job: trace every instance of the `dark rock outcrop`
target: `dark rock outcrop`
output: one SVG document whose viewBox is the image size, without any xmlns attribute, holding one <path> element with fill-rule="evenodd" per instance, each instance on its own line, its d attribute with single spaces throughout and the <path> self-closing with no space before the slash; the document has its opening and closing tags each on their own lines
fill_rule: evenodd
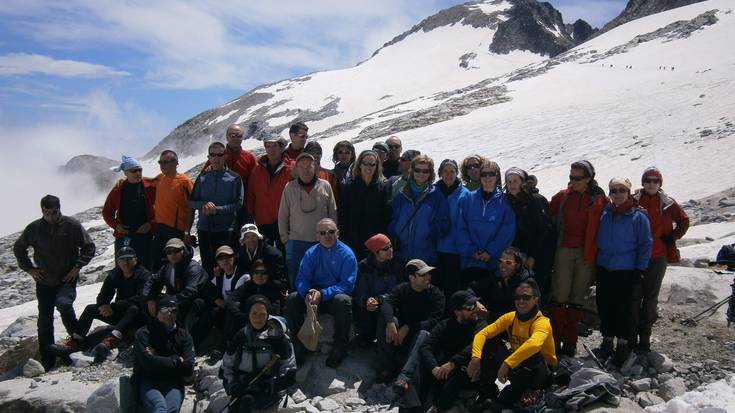
<svg viewBox="0 0 735 413">
<path fill-rule="evenodd" d="M 629 0 L 624 10 L 616 17 L 605 25 L 596 35 L 609 31 L 616 27 L 636 19 L 668 10 L 704 1 L 705 0 Z"/>
<path fill-rule="evenodd" d="M 79 155 L 72 158 L 64 165 L 59 168 L 60 172 L 64 174 L 80 174 L 90 176 L 94 183 L 97 190 L 104 191 L 108 191 L 120 177 L 120 173 L 111 169 L 119 165 L 119 161 L 115 161 L 111 159 L 94 155 Z"/>
</svg>

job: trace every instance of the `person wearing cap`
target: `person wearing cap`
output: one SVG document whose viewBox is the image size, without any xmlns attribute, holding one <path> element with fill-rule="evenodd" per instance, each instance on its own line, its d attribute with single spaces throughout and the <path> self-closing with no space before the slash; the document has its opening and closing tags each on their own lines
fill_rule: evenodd
<svg viewBox="0 0 735 413">
<path fill-rule="evenodd" d="M 438 240 L 437 249 L 437 270 L 432 282 L 444 292 L 445 296 L 450 296 L 456 291 L 460 289 L 460 259 L 459 240 L 460 234 L 458 230 L 460 216 L 459 201 L 470 193 L 457 177 L 459 169 L 455 160 L 445 158 L 440 165 L 438 171 L 440 179 L 434 185 L 441 194 L 446 198 L 449 210 L 450 228 L 448 232 Z"/>
<path fill-rule="evenodd" d="M 309 248 L 301 261 L 295 283 L 295 291 L 288 296 L 285 313 L 294 334 L 299 331 L 304 321 L 306 310 L 306 304 L 317 305 L 319 310 L 332 314 L 334 318 L 334 345 L 326 361 L 327 366 L 334 368 L 339 365 L 346 355 L 350 328 L 352 320 L 352 295 L 356 281 L 357 262 L 351 249 L 339 240 L 339 231 L 333 219 L 325 218 L 320 220 L 315 229 L 319 243 Z M 294 339 L 299 359 L 305 350 L 299 339 Z"/>
<path fill-rule="evenodd" d="M 550 204 L 552 221 L 557 235 L 554 271 L 551 280 L 551 317 L 557 352 L 573 357 L 576 352 L 578 333 L 578 325 L 582 317 L 582 308 L 589 293 L 589 288 L 594 278 L 596 250 L 596 233 L 601 211 L 606 202 L 605 192 L 600 188 L 595 179 L 595 169 L 589 161 L 581 160 L 571 164 L 568 187 L 552 197 Z"/>
<path fill-rule="evenodd" d="M 274 279 L 272 269 L 263 259 L 258 259 L 253 262 L 250 271 L 250 279 L 231 293 L 229 299 L 226 303 L 227 317 L 232 320 L 231 329 L 226 328 L 225 331 L 231 331 L 231 335 L 244 326 L 247 320 L 247 309 L 245 304 L 250 297 L 256 295 L 262 295 L 268 298 L 271 304 L 270 313 L 274 315 L 281 315 L 283 306 L 282 303 L 285 293 L 285 289 L 282 283 Z M 230 333 L 225 335 L 231 337 Z"/>
<path fill-rule="evenodd" d="M 396 194 L 400 193 L 409 182 L 413 159 L 422 154 L 417 150 L 406 150 L 400 157 L 398 160 L 398 174 L 391 176 L 388 180 L 388 184 L 391 188 L 391 199 L 395 198 Z"/>
<path fill-rule="evenodd" d="M 549 277 L 553 263 L 554 245 L 553 233 L 550 215 L 546 213 L 544 206 L 538 199 L 528 192 L 526 185 L 527 173 L 518 167 L 512 167 L 505 171 L 505 196 L 514 213 L 516 222 L 516 230 L 512 245 L 526 254 L 526 260 L 522 265 L 533 272 L 534 278 L 539 284 L 541 288 L 542 300 L 547 298 Z"/>
<path fill-rule="evenodd" d="M 390 136 L 385 142 L 388 148 L 388 159 L 384 162 L 383 169 L 384 177 L 390 178 L 401 174 L 399 170 L 399 162 L 402 152 L 402 141 L 396 136 Z"/>
<path fill-rule="evenodd" d="M 135 335 L 134 348 L 135 359 L 131 381 L 146 412 L 179 412 L 184 398 L 186 380 L 194 374 L 195 356 L 191 335 L 177 323 L 177 312 L 178 304 L 176 298 L 170 295 L 162 295 L 158 300 L 155 306 L 156 310 L 153 320 L 137 330 Z"/>
<path fill-rule="evenodd" d="M 192 243 L 190 232 L 194 216 L 188 204 L 188 199 L 193 189 L 193 183 L 188 176 L 177 171 L 178 163 L 178 155 L 173 150 L 163 150 L 160 155 L 158 162 L 161 173 L 149 181 L 155 186 L 154 219 L 156 224 L 153 231 L 153 236 L 151 258 L 151 271 L 155 274 L 166 261 L 163 251 L 166 244 L 171 238 L 178 238 L 183 240 L 188 244 Z"/>
<path fill-rule="evenodd" d="M 398 258 L 405 262 L 415 257 L 431 264 L 437 263 L 437 246 L 439 239 L 446 235 L 450 228 L 449 208 L 447 200 L 433 184 L 435 176 L 433 159 L 425 155 L 419 155 L 413 159 L 407 184 L 392 200 L 392 214 L 388 229 L 394 241 L 393 245 Z"/>
<path fill-rule="evenodd" d="M 125 178 L 118 181 L 108 194 L 102 209 L 102 215 L 104 220 L 113 230 L 115 253 L 124 246 L 128 246 L 134 249 L 138 254 L 138 262 L 147 268 L 151 268 L 151 256 L 153 233 L 155 222 L 154 204 L 156 197 L 156 188 L 151 182 L 142 179 L 142 167 L 139 161 L 131 157 L 123 155 L 121 165 L 115 170 L 124 172 Z"/>
<path fill-rule="evenodd" d="M 538 305 L 540 291 L 537 283 L 531 278 L 521 283 L 515 290 L 515 310 L 507 313 L 494 322 L 478 332 L 473 338 L 471 359 L 466 372 L 471 381 L 479 383 L 478 403 L 489 402 L 491 406 L 483 406 L 483 410 L 498 411 L 511 408 L 521 397 L 524 392 L 528 390 L 547 388 L 551 383 L 551 375 L 550 368 L 556 367 L 557 363 L 553 334 L 550 321 L 540 310 Z M 510 350 L 500 339 L 505 333 L 510 344 Z M 510 381 L 500 392 L 495 384 L 496 380 L 504 384 Z"/>
<path fill-rule="evenodd" d="M 295 382 L 296 363 L 292 344 L 289 338 L 287 325 L 283 318 L 271 315 L 270 302 L 265 296 L 256 295 L 249 298 L 247 302 L 248 323 L 237 331 L 227 348 L 220 371 L 225 391 L 233 400 L 233 404 L 227 408 L 229 412 L 244 412 L 261 411 L 278 406 L 279 401 L 286 396 L 286 389 Z"/>
<path fill-rule="evenodd" d="M 390 151 L 390 149 L 387 144 L 386 144 L 382 142 L 377 142 L 373 144 L 372 150 L 376 152 L 381 161 L 381 164 L 386 164 L 384 163 L 388 161 L 388 155 Z"/>
<path fill-rule="evenodd" d="M 639 288 L 643 275 L 648 268 L 653 243 L 648 216 L 631 195 L 631 184 L 628 179 L 615 177 L 609 183 L 609 192 L 610 202 L 603 209 L 597 233 L 597 254 L 596 293 L 597 309 L 600 320 L 600 330 L 603 337 L 602 343 L 597 353 L 598 357 L 603 359 L 612 356 L 614 347 L 614 360 L 619 367 L 626 361 L 631 352 L 631 344 L 637 334 L 636 322 L 639 309 L 634 304 L 634 291 Z M 617 338 L 616 346 L 613 340 Z"/>
<path fill-rule="evenodd" d="M 281 141 L 277 134 L 267 134 L 262 141 L 266 152 L 258 160 L 247 183 L 247 191 L 245 199 L 247 211 L 253 218 L 260 232 L 267 238 L 268 242 L 282 250 L 283 249 L 278 232 L 278 214 L 281 197 L 286 184 L 293 179 L 292 173 L 293 165 L 283 161 L 283 154 L 285 147 L 285 141 Z"/>
<path fill-rule="evenodd" d="M 474 154 L 466 157 L 462 162 L 460 170 L 463 184 L 470 192 L 476 190 L 481 186 L 480 177 L 480 168 L 486 160 L 482 155 Z"/>
<path fill-rule="evenodd" d="M 165 245 L 165 252 L 168 263 L 150 277 L 144 286 L 143 295 L 145 299 L 148 314 L 154 318 L 156 313 L 156 302 L 165 288 L 166 294 L 175 296 L 179 312 L 179 318 L 187 330 L 191 330 L 198 320 L 203 310 L 202 302 L 196 302 L 197 298 L 201 301 L 201 296 L 208 282 L 209 278 L 201 265 L 193 259 L 193 249 L 178 238 L 173 238 Z"/>
<path fill-rule="evenodd" d="M 376 233 L 385 233 L 390 220 L 391 210 L 389 202 L 390 193 L 383 177 L 381 164 L 377 154 L 371 150 L 362 151 L 353 165 L 352 180 L 348 183 L 341 186 L 337 212 L 339 217 L 340 231 L 343 235 L 343 240 L 355 253 L 357 259 L 361 260 L 367 256 L 364 246 L 365 241 Z"/>
<path fill-rule="evenodd" d="M 138 262 L 136 252 L 131 247 L 123 247 L 118 250 L 116 257 L 116 267 L 108 272 L 103 282 L 95 303 L 86 306 L 78 322 L 71 339 L 77 341 L 79 348 L 88 347 L 91 343 L 84 342 L 94 319 L 100 320 L 114 327 L 102 341 L 104 350 L 114 349 L 124 337 L 143 325 L 145 321 L 143 310 L 144 309 L 143 290 L 146 282 L 151 275 L 150 271 Z"/>
<path fill-rule="evenodd" d="M 298 121 L 289 126 L 289 134 L 290 142 L 284 153 L 284 162 L 291 163 L 296 162 L 298 156 L 303 152 L 308 136 L 308 127 L 303 121 Z"/>
<path fill-rule="evenodd" d="M 392 245 L 390 240 L 384 233 L 379 233 L 366 240 L 364 244 L 370 254 L 358 263 L 357 279 L 353 296 L 353 317 L 358 335 L 357 339 L 360 346 L 364 348 L 370 346 L 376 338 L 376 328 L 378 319 L 380 315 L 380 306 L 385 297 L 402 278 L 403 268 L 399 261 L 394 259 Z"/>
<path fill-rule="evenodd" d="M 19 268 L 29 273 L 35 283 L 36 295 L 38 303 L 38 338 L 42 364 L 47 371 L 54 367 L 56 358 L 50 347 L 54 344 L 54 307 L 58 310 L 65 328 L 71 337 L 76 326 L 77 319 L 73 304 L 76 297 L 76 286 L 80 269 L 89 263 L 95 254 L 95 245 L 85 229 L 75 218 L 66 216 L 61 213 L 60 199 L 52 195 L 46 195 L 40 201 L 42 217 L 28 224 L 14 244 L 13 251 Z M 27 248 L 33 248 L 33 262 L 29 257 Z"/>
<path fill-rule="evenodd" d="M 311 154 L 303 153 L 298 156 L 293 172 L 294 180 L 288 183 L 284 189 L 280 203 L 278 215 L 278 223 L 281 242 L 285 245 L 285 255 L 289 280 L 289 287 L 293 289 L 301 260 L 307 249 L 317 243 L 317 239 L 314 229 L 319 221 L 325 218 L 337 219 L 336 201 L 331 187 L 328 182 L 318 178 L 316 160 Z"/>
<path fill-rule="evenodd" d="M 353 145 L 350 141 L 345 140 L 337 142 L 333 149 L 333 155 L 332 159 L 334 166 L 333 172 L 336 177 L 338 186 L 345 184 L 351 180 L 351 172 L 356 156 L 355 149 Z"/>
<path fill-rule="evenodd" d="M 460 200 L 460 217 L 458 227 L 462 270 L 460 284 L 463 289 L 472 282 L 491 278 L 493 273 L 498 267 L 498 260 L 503 250 L 511 244 L 515 235 L 516 227 L 516 222 L 514 213 L 502 192 L 502 179 L 499 166 L 493 161 L 485 160 L 480 169 L 480 176 L 481 186 Z"/>
<path fill-rule="evenodd" d="M 332 188 L 332 190 L 336 197 L 338 191 L 337 182 L 337 178 L 335 174 L 331 171 L 322 167 L 321 164 L 321 160 L 323 153 L 321 145 L 316 141 L 308 142 L 304 148 L 304 153 L 309 153 L 314 157 L 317 167 L 317 175 L 319 179 L 322 179 L 328 182 Z"/>
<path fill-rule="evenodd" d="M 489 322 L 493 322 L 502 315 L 514 309 L 514 296 L 517 286 L 522 282 L 533 277 L 525 267 L 526 257 L 524 253 L 517 248 L 512 246 L 507 248 L 500 254 L 498 268 L 493 276 L 471 283 L 469 289 L 480 298 L 479 314 Z"/>
<path fill-rule="evenodd" d="M 215 269 L 215 276 L 210 280 L 210 285 L 214 287 L 214 298 L 213 302 L 217 310 L 224 311 L 225 305 L 233 291 L 241 286 L 250 279 L 249 270 L 246 268 L 240 268 L 237 264 L 237 257 L 233 249 L 228 246 L 222 246 L 217 249 L 215 256 L 217 266 Z M 221 315 L 223 320 L 224 313 L 222 311 Z"/>
<path fill-rule="evenodd" d="M 380 360 L 376 365 L 378 373 L 377 380 L 381 382 L 388 382 L 393 379 L 398 371 L 395 366 L 403 366 L 422 330 L 428 332 L 438 323 L 445 311 L 445 298 L 441 290 L 431 284 L 432 272 L 435 268 L 418 259 L 411 259 L 405 266 L 405 272 L 408 276 L 408 281 L 397 284 L 381 303 L 380 308 L 381 315 L 377 329 Z"/>
<path fill-rule="evenodd" d="M 237 215 L 243 204 L 244 189 L 241 177 L 226 166 L 224 158 L 226 151 L 225 146 L 219 142 L 214 142 L 208 146 L 208 156 L 210 163 L 210 170 L 202 171 L 196 180 L 189 201 L 189 206 L 198 212 L 197 230 L 201 261 L 204 268 L 211 277 L 215 268 L 214 255 L 216 249 L 223 245 L 236 246 L 236 232 L 239 227 Z"/>
<path fill-rule="evenodd" d="M 635 298 L 636 302 L 640 302 L 640 310 L 638 314 L 637 331 L 637 348 L 643 351 L 650 351 L 650 338 L 653 325 L 658 318 L 657 308 L 658 298 L 662 282 L 668 263 L 678 262 L 680 258 L 676 245 L 676 241 L 684 236 L 689 227 L 689 218 L 686 213 L 677 202 L 662 190 L 662 174 L 655 166 L 644 169 L 641 179 L 642 188 L 633 195 L 641 207 L 646 209 L 650 223 L 653 241 L 652 254 L 648 267 L 643 276 L 643 280 Z"/>
<path fill-rule="evenodd" d="M 264 236 L 260 233 L 258 227 L 254 224 L 245 224 L 240 231 L 240 247 L 237 256 L 237 265 L 244 271 L 249 271 L 257 260 L 262 260 L 269 266 L 271 278 L 281 283 L 286 287 L 288 280 L 284 259 L 281 251 L 277 248 L 265 242 Z"/>
</svg>

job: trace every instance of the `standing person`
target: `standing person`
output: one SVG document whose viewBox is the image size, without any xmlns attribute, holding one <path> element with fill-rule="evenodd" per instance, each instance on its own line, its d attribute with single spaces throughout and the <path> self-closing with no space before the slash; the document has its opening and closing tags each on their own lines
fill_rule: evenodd
<svg viewBox="0 0 735 413">
<path fill-rule="evenodd" d="M 198 212 L 197 232 L 199 237 L 201 261 L 204 268 L 211 278 L 215 267 L 214 254 L 215 250 L 223 245 L 236 246 L 235 238 L 238 211 L 242 208 L 244 194 L 242 181 L 239 175 L 225 166 L 225 146 L 219 142 L 215 142 L 209 145 L 208 154 L 210 169 L 201 173 L 196 180 L 189 201 L 189 206 Z"/>
<path fill-rule="evenodd" d="M 394 247 L 397 251 L 397 256 L 404 262 L 416 258 L 420 259 L 430 264 L 436 263 L 437 257 L 437 242 L 450 230 L 450 222 L 448 204 L 446 199 L 436 187 L 432 185 L 435 177 L 433 160 L 425 155 L 419 155 L 412 160 L 407 185 L 393 198 L 392 205 L 393 212 L 389 226 L 389 232 L 394 238 Z"/>
<path fill-rule="evenodd" d="M 194 217 L 188 203 L 188 199 L 193 189 L 193 183 L 188 176 L 177 172 L 178 156 L 173 150 L 163 150 L 160 155 L 158 161 L 161 173 L 151 181 L 156 188 L 155 197 L 155 220 L 156 224 L 153 233 L 153 243 L 151 255 L 151 269 L 153 273 L 157 272 L 166 260 L 163 255 L 164 247 L 171 238 L 178 238 L 189 244 L 191 240 L 189 233 Z"/>
<path fill-rule="evenodd" d="M 440 192 L 446 197 L 449 209 L 450 229 L 446 235 L 439 239 L 437 250 L 437 275 L 432 282 L 444 292 L 445 296 L 451 296 L 456 291 L 460 289 L 460 273 L 459 224 L 460 216 L 459 203 L 461 199 L 469 194 L 468 190 L 463 186 L 458 178 L 458 166 L 455 160 L 446 159 L 441 163 L 438 171 L 440 179 L 435 185 Z"/>
<path fill-rule="evenodd" d="M 636 302 L 641 301 L 641 308 L 638 318 L 637 334 L 638 338 L 637 348 L 643 351 L 650 351 L 650 338 L 653 325 L 658 318 L 657 307 L 660 289 L 667 267 L 667 263 L 679 262 L 679 255 L 675 240 L 681 239 L 689 228 L 689 218 L 686 213 L 673 198 L 669 197 L 662 189 L 662 173 L 655 167 L 650 167 L 645 169 L 642 176 L 642 187 L 634 196 L 640 206 L 646 209 L 650 223 L 653 241 L 652 254 L 648 267 L 644 274 L 639 293 L 636 297 Z"/>
<path fill-rule="evenodd" d="M 169 412 L 179 412 L 184 398 L 185 378 L 192 376 L 194 372 L 195 357 L 191 335 L 176 323 L 177 317 L 177 303 L 175 297 L 164 295 L 157 301 L 155 319 L 136 332 L 134 345 L 135 359 L 132 381 L 146 411 L 150 413 Z"/>
<path fill-rule="evenodd" d="M 121 165 L 115 170 L 124 172 L 125 178 L 117 182 L 109 193 L 105 201 L 102 212 L 105 222 L 113 229 L 115 253 L 124 246 L 128 246 L 139 252 L 139 261 L 146 269 L 151 267 L 150 259 L 152 246 L 152 235 L 155 224 L 154 204 L 156 196 L 156 190 L 154 185 L 142 179 L 142 167 L 139 161 L 131 157 L 123 155 Z"/>
<path fill-rule="evenodd" d="M 247 191 L 245 200 L 248 213 L 252 216 L 260 232 L 267 238 L 269 243 L 283 250 L 278 231 L 278 214 L 281 197 L 286 184 L 293 179 L 292 175 L 293 165 L 289 163 L 283 162 L 283 152 L 286 144 L 273 133 L 264 138 L 263 143 L 266 153 L 258 159 L 247 184 Z"/>
<path fill-rule="evenodd" d="M 387 183 L 391 186 L 391 199 L 393 199 L 397 194 L 401 192 L 408 183 L 413 159 L 422 154 L 418 151 L 409 149 L 403 153 L 399 159 L 398 170 L 398 174 L 391 176 Z"/>
<path fill-rule="evenodd" d="M 51 347 L 54 342 L 54 307 L 58 310 L 65 328 L 71 338 L 78 322 L 73 305 L 76 295 L 76 286 L 80 269 L 89 263 L 95 253 L 95 245 L 82 225 L 74 218 L 62 215 L 60 209 L 60 199 L 52 195 L 46 195 L 40 200 L 42 218 L 31 222 L 23 231 L 14 244 L 13 251 L 19 268 L 29 273 L 35 282 L 38 305 L 38 319 L 37 323 L 39 347 L 42 364 L 47 371 L 54 367 L 55 357 Z M 33 262 L 28 255 L 28 247 L 33 247 Z M 69 340 L 67 344 L 74 346 L 73 340 Z"/>
<path fill-rule="evenodd" d="M 464 185 L 470 192 L 476 190 L 481 186 L 480 177 L 480 169 L 486 160 L 483 156 L 475 154 L 467 157 L 463 160 L 461 167 L 461 178 Z"/>
<path fill-rule="evenodd" d="M 511 244 L 515 235 L 515 216 L 501 190 L 502 182 L 499 166 L 493 161 L 485 160 L 480 169 L 481 186 L 478 190 L 471 192 L 460 201 L 459 235 L 461 255 L 461 285 L 463 289 L 472 282 L 492 277 L 493 270 L 498 269 L 498 260 L 503 250 Z"/>
<path fill-rule="evenodd" d="M 319 178 L 324 180 L 328 182 L 332 188 L 332 190 L 336 197 L 338 193 L 337 188 L 337 179 L 335 175 L 332 171 L 325 169 L 321 166 L 321 160 L 323 152 L 320 143 L 313 141 L 308 143 L 304 148 L 304 152 L 311 154 L 314 158 L 316 162 L 317 168 L 318 173 L 317 174 Z"/>
<path fill-rule="evenodd" d="M 301 259 L 307 249 L 318 242 L 314 230 L 318 222 L 324 218 L 337 219 L 336 202 L 330 185 L 316 176 L 317 168 L 314 156 L 304 153 L 297 157 L 293 174 L 296 179 L 288 183 L 284 189 L 279 208 L 278 224 L 281 241 L 285 246 L 287 267 L 289 280 L 289 287 L 293 290 Z"/>
<path fill-rule="evenodd" d="M 353 145 L 350 141 L 344 140 L 339 142 L 334 146 L 332 159 L 334 163 L 333 173 L 335 174 L 338 185 L 343 185 L 351 180 L 351 172 L 356 156 L 355 149 Z"/>
<path fill-rule="evenodd" d="M 309 248 L 301 261 L 296 281 L 296 291 L 290 294 L 287 300 L 286 313 L 289 324 L 292 328 L 292 334 L 297 334 L 303 325 L 306 311 L 306 304 L 317 305 L 320 312 L 324 311 L 332 314 L 334 318 L 334 346 L 327 357 L 326 365 L 331 368 L 336 368 L 347 354 L 350 325 L 352 321 L 352 300 L 351 295 L 354 289 L 357 269 L 357 262 L 350 248 L 338 240 L 339 234 L 336 223 L 332 219 L 324 218 L 315 226 L 319 243 Z M 299 338 L 294 338 L 298 360 L 304 355 L 305 349 Z"/>
<path fill-rule="evenodd" d="M 576 352 L 578 333 L 578 325 L 582 317 L 582 309 L 592 281 L 594 277 L 595 267 L 596 245 L 595 239 L 601 211 L 606 202 L 606 196 L 595 180 L 595 169 L 589 161 L 583 160 L 572 163 L 570 168 L 569 183 L 567 188 L 558 192 L 552 199 L 550 204 L 552 220 L 557 234 L 557 247 L 551 284 L 552 303 L 551 317 L 558 353 L 573 357 Z"/>
<path fill-rule="evenodd" d="M 237 264 L 244 271 L 248 271 L 257 260 L 262 260 L 267 264 L 270 269 L 272 278 L 286 285 L 288 280 L 285 264 L 281 251 L 275 247 L 266 243 L 263 236 L 258 231 L 258 227 L 254 224 L 246 224 L 241 228 L 240 235 L 240 248 L 238 253 Z"/>
<path fill-rule="evenodd" d="M 390 151 L 388 145 L 382 142 L 376 142 L 371 149 L 377 153 L 382 165 L 384 166 L 386 164 L 384 163 L 388 161 L 388 155 Z"/>
<path fill-rule="evenodd" d="M 371 150 L 362 151 L 353 166 L 352 181 L 340 187 L 340 194 L 337 213 L 339 217 L 340 231 L 344 236 L 344 242 L 351 248 L 359 261 L 367 256 L 364 246 L 366 240 L 377 233 L 386 233 L 391 211 L 389 201 L 390 193 L 382 175 L 382 167 L 377 154 Z"/>
<path fill-rule="evenodd" d="M 551 218 L 546 214 L 543 204 L 528 192 L 525 184 L 528 174 L 522 169 L 515 167 L 510 167 L 505 174 L 505 195 L 515 215 L 516 221 L 516 231 L 512 245 L 518 248 L 526 254 L 526 262 L 522 265 L 533 273 L 535 279 L 540 286 L 542 297 L 545 297 L 553 260 L 553 249 L 554 241 L 552 237 Z"/>
<path fill-rule="evenodd" d="M 389 149 L 388 155 L 388 159 L 384 162 L 384 175 L 387 179 L 393 176 L 400 175 L 399 168 L 399 158 L 401 157 L 402 149 L 402 143 L 400 139 L 396 136 L 390 136 L 385 142 Z"/>
<path fill-rule="evenodd" d="M 398 261 L 393 259 L 393 250 L 390 240 L 385 234 L 379 233 L 368 239 L 364 244 L 370 252 L 368 256 L 359 262 L 358 266 L 357 279 L 353 296 L 353 316 L 358 336 L 357 340 L 360 347 L 365 348 L 371 346 L 376 337 L 376 328 L 380 313 L 381 302 L 383 302 L 396 284 L 402 279 L 403 268 Z"/>
<path fill-rule="evenodd" d="M 303 151 L 307 141 L 309 128 L 307 126 L 304 122 L 299 121 L 291 125 L 289 129 L 289 135 L 291 142 L 286 149 L 284 156 L 284 162 L 293 163 L 297 160 L 297 158 Z"/>
<path fill-rule="evenodd" d="M 639 306 L 634 304 L 635 290 L 639 288 L 643 275 L 648 267 L 653 244 L 650 225 L 647 215 L 638 205 L 637 201 L 631 197 L 631 182 L 625 178 L 613 178 L 609 183 L 610 203 L 603 208 L 597 233 L 597 286 L 596 290 L 597 308 L 600 319 L 600 329 L 603 340 L 597 355 L 601 358 L 607 358 L 612 354 L 614 347 L 616 365 L 621 366 L 630 355 L 631 349 L 629 342 L 633 340 L 637 332 L 636 322 Z"/>
</svg>

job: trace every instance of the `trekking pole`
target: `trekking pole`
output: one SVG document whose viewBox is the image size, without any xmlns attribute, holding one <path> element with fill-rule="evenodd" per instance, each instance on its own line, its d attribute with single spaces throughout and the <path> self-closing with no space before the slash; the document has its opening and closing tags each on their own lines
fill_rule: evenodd
<svg viewBox="0 0 735 413">
<path fill-rule="evenodd" d="M 270 371 L 280 358 L 280 355 L 274 354 L 272 357 L 254 378 L 248 383 L 248 387 L 252 386 L 256 381 L 266 373 Z M 229 403 L 220 410 L 219 413 L 222 413 L 226 411 L 229 412 L 230 407 L 232 407 L 242 396 L 238 396 L 231 399 Z"/>
<path fill-rule="evenodd" d="M 717 310 L 725 304 L 729 302 L 730 298 L 729 296 L 721 301 L 714 304 L 696 315 L 681 321 L 683 325 L 693 326 L 697 324 L 697 322 L 702 320 L 713 315 Z"/>
<path fill-rule="evenodd" d="M 593 360 L 602 370 L 607 372 L 606 368 L 597 357 L 589 347 L 586 343 L 582 343 L 583 347 L 588 354 L 590 355 Z"/>
</svg>

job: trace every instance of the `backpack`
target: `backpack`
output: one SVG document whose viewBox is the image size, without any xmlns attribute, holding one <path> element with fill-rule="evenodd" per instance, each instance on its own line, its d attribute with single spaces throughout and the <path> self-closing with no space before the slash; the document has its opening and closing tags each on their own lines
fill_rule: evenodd
<svg viewBox="0 0 735 413">
<path fill-rule="evenodd" d="M 731 244 L 729 245 L 723 245 L 717 254 L 716 261 L 720 262 L 721 261 L 729 261 L 735 264 L 735 244 Z"/>
</svg>

